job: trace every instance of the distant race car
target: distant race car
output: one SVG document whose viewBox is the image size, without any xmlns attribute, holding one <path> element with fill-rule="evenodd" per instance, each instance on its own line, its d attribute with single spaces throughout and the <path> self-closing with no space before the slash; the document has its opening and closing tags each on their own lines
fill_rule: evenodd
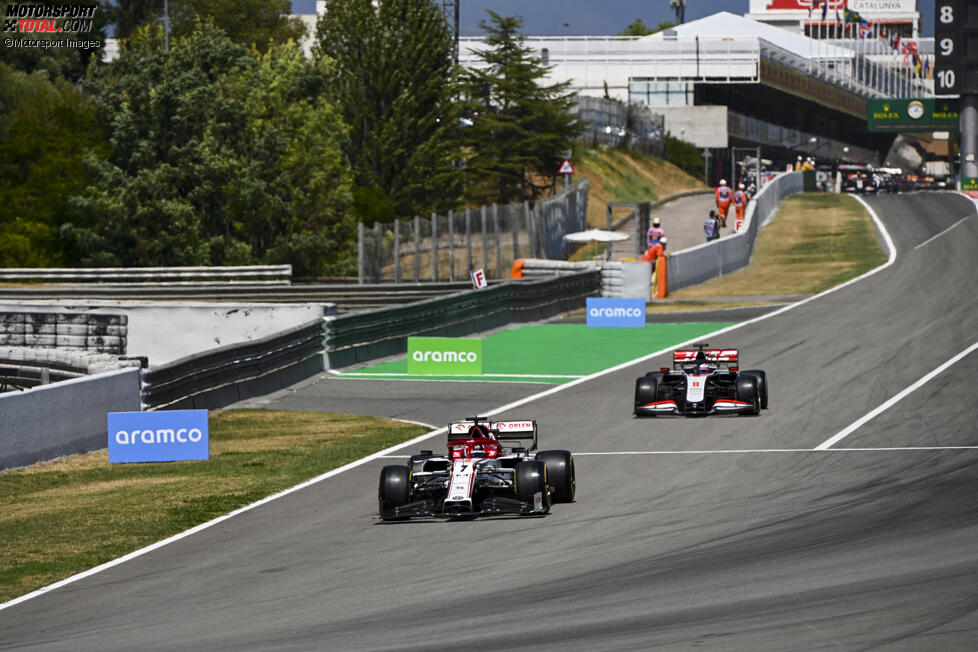
<svg viewBox="0 0 978 652">
<path fill-rule="evenodd" d="M 471 417 L 448 425 L 448 455 L 439 455 L 427 450 L 411 456 L 407 464 L 386 466 L 381 470 L 378 493 L 378 512 L 382 520 L 397 520 L 412 517 L 467 517 L 504 514 L 547 514 L 553 502 L 573 502 L 575 495 L 574 459 L 568 450 L 536 451 L 538 432 L 536 420 L 514 420 L 489 422 L 479 417 Z"/>
<path fill-rule="evenodd" d="M 650 372 L 636 380 L 634 410 L 635 416 L 655 416 L 665 414 L 692 416 L 725 413 L 756 415 L 768 407 L 768 398 L 766 372 L 759 370 L 739 371 L 737 349 L 708 349 L 709 344 L 696 344 L 694 349 L 675 350 L 673 354 L 673 371 L 663 367 L 657 372 Z"/>
</svg>

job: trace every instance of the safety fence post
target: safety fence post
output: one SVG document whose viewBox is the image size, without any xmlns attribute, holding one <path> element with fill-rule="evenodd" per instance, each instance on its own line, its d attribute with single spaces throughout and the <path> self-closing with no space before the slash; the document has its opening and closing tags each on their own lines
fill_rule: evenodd
<svg viewBox="0 0 978 652">
<path fill-rule="evenodd" d="M 455 243 L 454 230 L 454 211 L 449 209 L 448 214 L 449 251 L 449 262 L 450 266 L 449 271 L 449 281 L 454 282 L 455 262 L 455 256 L 454 247 Z"/>
<path fill-rule="evenodd" d="M 420 217 L 416 215 L 414 219 L 414 282 L 418 284 L 420 276 Z"/>
<path fill-rule="evenodd" d="M 394 251 L 393 255 L 394 265 L 394 283 L 400 283 L 402 279 L 401 274 L 400 247 L 400 239 L 399 220 L 395 218 L 394 225 Z"/>
<path fill-rule="evenodd" d="M 431 227 L 431 233 L 432 245 L 431 249 L 432 253 L 432 282 L 437 282 L 438 278 L 437 268 L 438 248 L 437 221 L 437 214 L 432 212 L 431 217 L 432 224 Z"/>
</svg>

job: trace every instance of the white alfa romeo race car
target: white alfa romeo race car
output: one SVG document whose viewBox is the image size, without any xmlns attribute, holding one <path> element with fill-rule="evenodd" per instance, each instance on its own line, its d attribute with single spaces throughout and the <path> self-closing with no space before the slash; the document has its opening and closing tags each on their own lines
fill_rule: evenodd
<svg viewBox="0 0 978 652">
<path fill-rule="evenodd" d="M 378 492 L 378 513 L 382 520 L 398 520 L 413 517 L 472 517 L 482 515 L 511 514 L 524 515 L 548 513 L 553 502 L 573 502 L 576 486 L 573 456 L 568 450 L 537 451 L 537 425 L 535 420 L 514 420 L 489 422 L 479 417 L 471 417 L 448 425 L 447 455 L 440 455 L 427 450 L 411 456 L 407 464 L 386 466 L 381 471 Z"/>
</svg>

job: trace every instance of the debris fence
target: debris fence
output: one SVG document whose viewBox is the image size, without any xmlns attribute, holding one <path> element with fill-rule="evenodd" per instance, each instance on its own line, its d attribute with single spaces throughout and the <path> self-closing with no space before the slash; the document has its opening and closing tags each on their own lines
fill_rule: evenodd
<svg viewBox="0 0 978 652">
<path fill-rule="evenodd" d="M 427 218 L 417 216 L 413 219 L 382 223 L 376 222 L 369 228 L 361 222 L 358 226 L 358 278 L 360 283 L 408 283 L 467 280 L 471 270 L 482 268 L 490 280 L 508 277 L 514 261 L 526 257 L 554 259 L 565 259 L 567 251 L 563 235 L 585 229 L 588 183 L 586 178 L 553 196 L 536 202 L 532 206 L 529 202 L 484 206 L 453 211 L 444 216 L 433 214 Z"/>
</svg>

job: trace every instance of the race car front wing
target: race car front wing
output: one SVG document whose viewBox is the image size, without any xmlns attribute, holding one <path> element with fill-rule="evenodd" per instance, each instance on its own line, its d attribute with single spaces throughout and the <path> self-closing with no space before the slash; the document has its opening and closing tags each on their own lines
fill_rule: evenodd
<svg viewBox="0 0 978 652">
<path fill-rule="evenodd" d="M 754 407 L 751 403 L 732 399 L 722 398 L 714 401 L 708 410 L 703 403 L 692 404 L 684 403 L 680 406 L 676 400 L 668 400 L 656 401 L 635 406 L 635 415 L 684 414 L 707 414 L 753 412 Z"/>
<path fill-rule="evenodd" d="M 524 515 L 548 513 L 542 495 L 532 503 L 512 498 L 496 496 L 484 498 L 475 506 L 469 501 L 452 501 L 429 499 L 420 500 L 389 509 L 382 509 L 380 514 L 383 519 L 399 519 L 415 517 L 425 517 L 448 518 L 464 516 L 484 516 L 508 514 Z"/>
</svg>

